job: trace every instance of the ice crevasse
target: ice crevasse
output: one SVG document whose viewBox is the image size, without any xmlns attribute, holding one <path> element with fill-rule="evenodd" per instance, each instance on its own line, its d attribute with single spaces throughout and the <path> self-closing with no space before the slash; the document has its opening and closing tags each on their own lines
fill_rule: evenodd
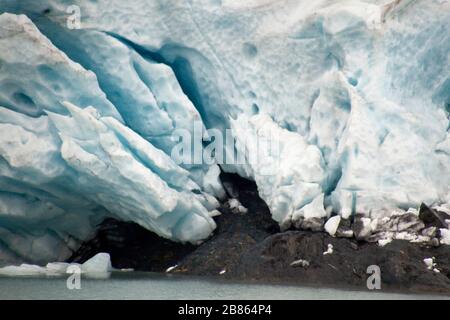
<svg viewBox="0 0 450 320">
<path fill-rule="evenodd" d="M 178 241 L 198 242 L 208 237 L 215 227 L 212 217 L 223 193 L 218 176 L 220 169 L 254 180 L 274 219 L 285 228 L 312 217 L 328 218 L 332 212 L 347 218 L 358 213 L 373 218 L 389 216 L 394 211 L 416 208 L 423 202 L 450 210 L 450 2 L 442 0 L 398 0 L 242 1 L 228 0 L 164 1 L 66 1 L 60 0 L 30 1 L 0 0 L 0 259 L 3 264 L 21 261 L 39 263 L 65 259 L 80 243 L 91 235 L 97 223 L 107 216 L 138 223 L 161 236 Z M 169 156 L 177 141 L 173 137 L 177 128 L 192 132 L 195 121 L 201 121 L 205 129 L 231 130 L 235 139 L 234 151 L 252 151 L 262 134 L 277 140 L 278 152 L 258 154 L 258 161 L 241 164 L 178 164 Z M 70 29 L 67 22 L 74 14 L 69 7 L 75 5 L 79 9 L 81 29 Z"/>
</svg>

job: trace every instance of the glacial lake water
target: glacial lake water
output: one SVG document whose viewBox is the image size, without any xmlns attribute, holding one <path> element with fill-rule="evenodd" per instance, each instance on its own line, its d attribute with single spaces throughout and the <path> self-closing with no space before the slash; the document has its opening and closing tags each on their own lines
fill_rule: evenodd
<svg viewBox="0 0 450 320">
<path fill-rule="evenodd" d="M 387 299 L 450 299 L 450 296 L 389 293 L 381 291 L 374 291 L 364 290 L 358 291 L 278 285 L 232 283 L 223 281 L 194 278 L 146 273 L 129 272 L 125 273 L 113 273 L 109 279 L 81 279 L 81 289 L 67 290 L 66 277 L 19 277 L 15 278 L 7 277 L 0 277 L 0 300 L 13 299 L 148 299 L 239 299 L 245 300 L 256 299 L 278 299 L 282 300 L 303 299 Z"/>
</svg>

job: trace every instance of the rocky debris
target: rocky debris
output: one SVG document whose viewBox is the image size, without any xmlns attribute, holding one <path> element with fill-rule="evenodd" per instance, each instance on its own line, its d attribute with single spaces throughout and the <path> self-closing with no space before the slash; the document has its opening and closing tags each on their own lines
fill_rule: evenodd
<svg viewBox="0 0 450 320">
<path fill-rule="evenodd" d="M 437 232 L 437 228 L 432 226 L 433 227 L 429 227 L 422 230 L 421 233 L 422 235 L 427 237 L 434 238 L 436 236 Z"/>
<path fill-rule="evenodd" d="M 352 226 L 353 231 L 355 238 L 359 241 L 367 241 L 372 234 L 372 232 L 371 219 L 363 216 L 361 215 L 356 215 L 355 220 Z"/>
<path fill-rule="evenodd" d="M 419 218 L 425 223 L 427 227 L 432 226 L 434 226 L 438 228 L 448 228 L 448 225 L 446 221 L 448 219 L 450 219 L 450 215 L 446 214 L 447 213 L 437 211 L 427 206 L 426 204 L 422 203 L 419 210 Z"/>
<path fill-rule="evenodd" d="M 358 241 L 364 241 L 376 243 L 383 246 L 389 243 L 394 239 L 415 242 L 426 243 L 433 246 L 450 243 L 450 238 L 443 238 L 440 234 L 447 234 L 448 227 L 446 223 L 448 215 L 430 208 L 423 204 L 420 210 L 410 208 L 408 211 L 398 210 L 388 217 L 378 218 L 372 219 L 361 214 L 357 214 L 351 219 L 343 219 L 342 216 L 333 216 L 325 222 L 324 218 L 316 217 L 306 219 L 302 217 L 297 217 L 294 223 L 294 228 L 307 231 L 321 231 L 325 230 L 329 235 L 340 238 L 354 238 Z M 444 223 L 445 227 L 439 228 Z M 440 232 L 441 229 L 445 231 Z"/>
<path fill-rule="evenodd" d="M 350 220 L 348 219 L 341 219 L 337 230 L 336 232 L 336 236 L 342 238 L 352 238 L 354 235 L 354 233 L 352 229 L 352 225 Z"/>
<path fill-rule="evenodd" d="M 297 221 L 301 222 L 300 225 L 299 229 L 306 230 L 308 230 L 316 232 L 323 231 L 324 229 L 324 225 L 325 221 L 324 218 L 313 217 L 313 218 L 304 219 L 300 219 Z"/>
<path fill-rule="evenodd" d="M 147 271 L 164 272 L 169 268 L 177 264 L 178 260 L 195 250 L 195 245 L 177 243 L 160 237 L 135 223 L 119 221 L 112 218 L 106 218 L 99 226 L 95 236 L 91 240 L 84 243 L 77 252 L 76 251 L 68 261 L 82 263 L 99 252 L 106 252 L 110 253 L 112 265 L 117 269 L 132 268 L 137 271 Z"/>
<path fill-rule="evenodd" d="M 242 256 L 238 264 L 229 267 L 228 278 L 269 282 L 320 286 L 321 285 L 336 287 L 352 287 L 356 289 L 367 290 L 366 283 L 368 276 L 366 272 L 368 266 L 375 265 L 380 266 L 382 286 L 382 290 L 398 290 L 416 292 L 444 292 L 450 295 L 450 246 L 444 246 L 434 248 L 419 244 L 415 244 L 405 241 L 395 240 L 383 247 L 369 243 L 361 243 L 355 251 L 354 241 L 350 239 L 335 238 L 323 233 L 317 233 L 302 231 L 288 231 L 270 236 L 247 251 Z M 433 255 L 441 268 L 440 273 L 426 271 L 422 260 Z M 292 262 L 301 259 L 311 262 L 308 268 L 295 268 L 291 266 Z M 323 248 L 329 244 L 333 245 L 333 254 L 323 255 Z"/>
</svg>

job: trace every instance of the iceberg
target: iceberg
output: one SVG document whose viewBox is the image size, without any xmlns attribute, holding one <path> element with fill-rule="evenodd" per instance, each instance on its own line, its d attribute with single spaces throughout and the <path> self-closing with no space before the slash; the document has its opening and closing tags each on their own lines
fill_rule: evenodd
<svg viewBox="0 0 450 320">
<path fill-rule="evenodd" d="M 92 278 L 107 278 L 113 270 L 109 254 L 101 252 L 92 257 L 82 264 L 75 263 L 55 262 L 48 263 L 45 267 L 43 266 L 26 264 L 5 266 L 5 267 L 0 268 L 0 276 L 10 276 L 14 277 L 19 276 L 63 276 L 69 273 L 73 273 L 75 269 L 79 270 L 79 273 Z"/>
<path fill-rule="evenodd" d="M 26 261 L 32 263 L 64 260 L 85 240 L 91 237 L 97 223 L 107 216 L 136 222 L 159 235 L 176 241 L 197 243 L 207 238 L 214 230 L 218 204 L 225 194 L 219 179 L 220 170 L 237 173 L 256 182 L 260 196 L 268 204 L 273 218 L 284 228 L 306 226 L 315 229 L 334 213 L 345 219 L 360 215 L 366 235 L 370 228 L 366 222 L 392 216 L 395 211 L 418 207 L 422 202 L 434 207 L 447 208 L 450 204 L 450 1 L 374 0 L 266 1 L 206 0 L 161 2 L 154 0 L 141 0 L 97 2 L 52 0 L 0 0 L 0 245 L 0 261 L 4 264 Z M 222 133 L 231 132 L 235 145 L 222 147 L 225 156 L 235 152 L 256 156 L 257 161 L 200 163 L 178 163 L 170 155 L 179 141 L 175 136 L 179 130 L 194 136 L 194 122 L 201 122 L 201 130 L 212 129 Z M 276 149 L 255 150 L 261 139 L 270 141 Z M 79 26 L 74 28 L 67 23 L 74 18 L 73 5 L 79 9 Z M 337 226 L 330 222 L 327 228 L 333 234 Z"/>
</svg>

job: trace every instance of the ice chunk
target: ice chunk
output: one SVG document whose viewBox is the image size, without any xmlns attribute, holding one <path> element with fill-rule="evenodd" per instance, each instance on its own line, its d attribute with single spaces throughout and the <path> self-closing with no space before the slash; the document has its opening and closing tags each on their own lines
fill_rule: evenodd
<svg viewBox="0 0 450 320">
<path fill-rule="evenodd" d="M 107 273 L 112 271 L 112 267 L 110 259 L 110 255 L 107 253 L 99 253 L 94 256 L 85 262 L 81 265 L 81 271 L 82 273 L 93 274 L 99 273 L 99 274 L 103 273 Z"/>
<path fill-rule="evenodd" d="M 295 267 L 296 267 L 300 266 L 304 268 L 308 268 L 310 264 L 309 261 L 302 259 L 298 259 L 300 260 L 296 260 L 291 263 L 290 266 Z"/>
<path fill-rule="evenodd" d="M 0 269 L 0 275 L 9 276 L 34 276 L 45 275 L 46 273 L 46 268 L 35 265 L 26 264 L 22 264 L 19 266 L 8 266 L 1 268 Z"/>
<path fill-rule="evenodd" d="M 440 243 L 443 244 L 450 245 L 450 230 L 448 229 L 444 229 L 442 228 L 438 230 L 440 230 L 440 234 L 441 238 L 440 239 Z"/>
<path fill-rule="evenodd" d="M 103 278 L 108 277 L 110 273 L 113 269 L 111 263 L 109 253 L 98 253 L 81 265 L 76 263 L 55 262 L 49 263 L 44 267 L 36 265 L 24 264 L 17 266 L 7 266 L 0 269 L 0 275 L 9 276 L 64 276 L 72 266 L 79 268 L 80 273 L 87 275 L 85 276 Z"/>
<path fill-rule="evenodd" d="M 228 205 L 230 209 L 231 209 L 233 213 L 239 213 L 244 214 L 248 212 L 247 208 L 246 208 L 240 203 L 238 199 L 234 198 L 232 198 L 228 200 Z"/>
<path fill-rule="evenodd" d="M 339 216 L 335 216 L 328 219 L 329 220 L 325 223 L 324 227 L 327 232 L 332 236 L 334 236 L 339 226 L 340 220 L 341 222 L 341 217 Z"/>
<path fill-rule="evenodd" d="M 324 253 L 323 251 L 323 255 L 329 255 L 333 253 L 333 246 L 332 244 L 328 244 L 327 247 L 327 249 Z"/>
</svg>

